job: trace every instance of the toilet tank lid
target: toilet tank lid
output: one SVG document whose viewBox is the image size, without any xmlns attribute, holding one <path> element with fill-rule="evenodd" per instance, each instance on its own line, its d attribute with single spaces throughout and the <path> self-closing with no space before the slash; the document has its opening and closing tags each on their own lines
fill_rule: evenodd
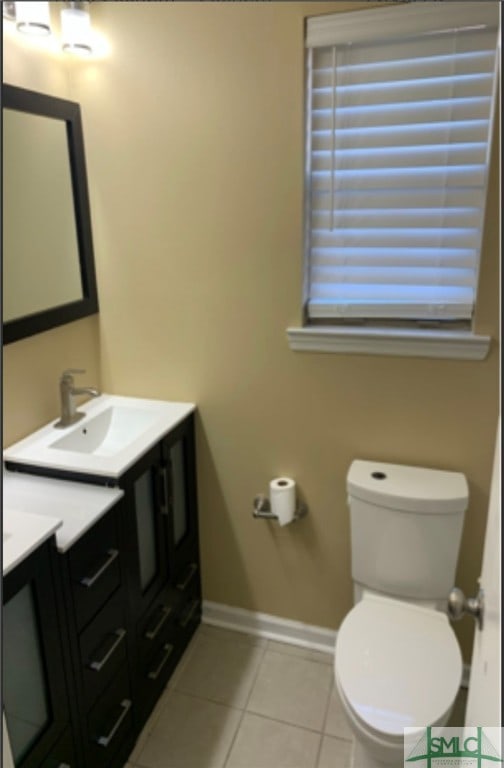
<svg viewBox="0 0 504 768">
<path fill-rule="evenodd" d="M 462 473 L 364 460 L 354 460 L 349 469 L 347 477 L 347 489 L 349 496 L 357 498 L 379 506 L 406 511 L 439 514 L 462 512 L 468 508 L 468 486 L 466 478 Z"/>
</svg>

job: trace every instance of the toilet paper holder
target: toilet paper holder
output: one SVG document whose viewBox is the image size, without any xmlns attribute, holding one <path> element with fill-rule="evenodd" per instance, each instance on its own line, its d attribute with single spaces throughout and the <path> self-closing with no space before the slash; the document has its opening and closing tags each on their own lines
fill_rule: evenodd
<svg viewBox="0 0 504 768">
<path fill-rule="evenodd" d="M 278 518 L 275 514 L 271 512 L 271 507 L 269 498 L 263 494 L 259 494 L 255 496 L 253 504 L 253 518 L 261 518 L 273 520 L 277 520 Z M 303 502 L 298 502 L 294 513 L 293 522 L 302 518 L 308 513 L 308 506 Z"/>
</svg>

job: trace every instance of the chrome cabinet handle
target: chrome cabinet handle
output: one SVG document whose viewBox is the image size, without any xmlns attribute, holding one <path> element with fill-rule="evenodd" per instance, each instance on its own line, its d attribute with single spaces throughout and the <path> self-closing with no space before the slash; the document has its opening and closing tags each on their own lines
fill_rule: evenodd
<svg viewBox="0 0 504 768">
<path fill-rule="evenodd" d="M 95 671 L 99 672 L 110 658 L 125 636 L 126 634 L 126 630 L 122 628 L 118 628 L 113 634 L 117 637 L 103 658 L 98 661 L 92 661 L 88 666 Z"/>
<path fill-rule="evenodd" d="M 173 652 L 174 646 L 170 644 L 163 645 L 163 650 L 166 652 L 157 668 L 154 670 L 148 673 L 148 678 L 152 680 L 156 680 L 161 672 L 164 666 L 168 660 L 172 652 Z"/>
<path fill-rule="evenodd" d="M 145 638 L 152 640 L 156 637 L 162 627 L 171 613 L 171 607 L 163 606 L 162 609 L 162 614 L 160 619 L 154 628 L 150 630 L 145 633 Z"/>
<path fill-rule="evenodd" d="M 199 599 L 195 599 L 191 604 L 187 612 L 184 617 L 180 621 L 180 626 L 185 628 L 193 616 L 196 610 L 199 606 Z"/>
<path fill-rule="evenodd" d="M 80 584 L 88 588 L 94 585 L 95 583 L 100 577 L 108 568 L 117 557 L 118 557 L 119 551 L 115 549 L 108 549 L 107 552 L 108 557 L 104 564 L 96 571 L 93 575 L 84 577 L 80 579 Z"/>
<path fill-rule="evenodd" d="M 180 591 L 184 591 L 198 570 L 198 565 L 194 563 L 191 563 L 188 569 L 185 579 L 176 585 Z"/>
<path fill-rule="evenodd" d="M 114 725 L 107 736 L 96 737 L 96 740 L 99 745 L 105 748 L 108 746 L 125 718 L 132 704 L 131 700 L 124 699 L 121 703 L 122 712 Z"/>
</svg>

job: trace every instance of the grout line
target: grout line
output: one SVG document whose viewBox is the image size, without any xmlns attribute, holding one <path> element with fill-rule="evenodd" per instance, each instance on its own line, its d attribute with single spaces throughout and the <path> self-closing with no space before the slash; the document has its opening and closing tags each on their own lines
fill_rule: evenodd
<svg viewBox="0 0 504 768">
<path fill-rule="evenodd" d="M 142 768 L 138 760 L 132 761 L 131 756 L 138 748 L 138 758 L 139 758 L 159 719 L 167 704 L 167 699 L 176 688 L 171 682 L 177 671 L 181 672 L 185 668 L 193 653 L 200 633 L 198 628 L 192 637 L 190 641 L 167 683 L 161 692 L 155 705 L 137 738 L 126 763 L 134 768 Z"/>
<path fill-rule="evenodd" d="M 319 730 L 295 723 L 266 715 L 261 714 L 252 710 L 246 710 L 244 714 L 249 714 L 262 719 L 277 723 L 280 725 L 285 725 L 308 732 L 312 734 L 321 736 L 328 735 Z M 330 737 L 332 738 L 349 743 L 352 741 L 348 739 L 343 739 L 340 737 Z"/>
<path fill-rule="evenodd" d="M 301 729 L 310 733 L 317 734 L 320 738 L 314 766 L 317 766 L 320 759 L 322 744 L 328 717 L 330 701 L 335 681 L 331 682 L 328 695 L 321 729 L 311 728 L 284 720 L 258 713 L 247 709 L 267 651 L 280 655 L 311 661 L 325 665 L 325 663 L 308 657 L 292 655 L 272 646 L 279 641 L 267 639 L 263 646 L 252 643 L 249 647 L 262 651 L 246 698 L 243 707 L 232 705 L 204 696 L 191 693 L 178 688 L 179 679 L 172 686 L 169 681 L 163 690 L 160 699 L 173 693 L 195 699 L 215 704 L 234 711 L 241 712 L 241 716 L 237 724 L 235 732 L 224 759 L 223 768 L 228 765 L 230 756 L 245 716 L 248 713 L 265 720 Z M 173 676 L 179 668 L 181 674 L 191 659 L 200 640 L 204 636 L 204 632 L 198 631 L 192 639 L 190 645 L 174 671 Z M 147 723 L 138 738 L 137 743 L 141 738 L 148 739 L 164 708 L 164 704 L 157 715 L 154 722 L 147 733 L 145 730 Z M 136 761 L 132 764 L 128 757 L 128 762 L 135 768 L 145 768 L 143 763 Z M 341 741 L 352 742 L 348 738 Z M 255 638 L 250 633 L 243 633 Z M 154 710 L 150 716 L 148 722 L 152 717 Z"/>
<path fill-rule="evenodd" d="M 248 695 L 245 702 L 241 717 L 237 725 L 236 730 L 225 757 L 223 768 L 225 768 L 228 764 L 231 753 L 237 738 L 238 732 L 240 731 L 243 720 L 247 711 L 247 707 L 254 687 L 258 677 L 260 669 L 262 665 L 266 651 L 269 645 L 269 641 L 267 641 L 262 648 L 262 653 L 254 676 L 250 688 Z"/>
<path fill-rule="evenodd" d="M 320 761 L 322 750 L 322 746 L 324 737 L 324 733 L 323 732 L 319 734 L 319 742 L 317 750 L 316 757 L 314 764 L 314 768 L 318 768 Z"/>
<path fill-rule="evenodd" d="M 235 705 L 228 704 L 218 700 L 209 698 L 200 694 L 196 694 L 182 690 L 176 690 L 172 689 L 172 693 L 177 695 L 194 699 L 208 703 L 211 703 L 221 707 L 239 712 L 244 712 L 243 708 Z"/>
<path fill-rule="evenodd" d="M 322 724 L 321 735 L 315 765 L 318 766 L 321 758 L 323 740 L 325 735 L 330 705 L 332 694 L 333 696 L 334 682 L 334 674 L 331 674 L 331 683 L 329 687 L 329 691 L 326 702 L 325 712 Z"/>
</svg>

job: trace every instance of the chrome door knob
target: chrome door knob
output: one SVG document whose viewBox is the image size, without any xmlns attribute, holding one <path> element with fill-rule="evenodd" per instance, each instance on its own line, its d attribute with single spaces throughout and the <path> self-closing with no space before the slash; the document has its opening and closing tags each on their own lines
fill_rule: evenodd
<svg viewBox="0 0 504 768">
<path fill-rule="evenodd" d="M 483 628 L 484 600 L 484 591 L 480 588 L 477 595 L 471 598 L 466 598 L 462 590 L 455 586 L 450 592 L 448 598 L 448 615 L 451 620 L 459 620 L 466 614 L 472 615 L 478 623 L 479 630 Z"/>
</svg>

